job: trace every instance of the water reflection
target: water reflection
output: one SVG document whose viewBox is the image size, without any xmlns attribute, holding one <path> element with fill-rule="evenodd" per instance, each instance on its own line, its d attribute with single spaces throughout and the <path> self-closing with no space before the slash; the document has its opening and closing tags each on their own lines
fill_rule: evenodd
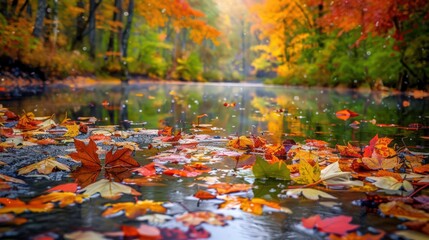
<svg viewBox="0 0 429 240">
<path fill-rule="evenodd" d="M 416 132 L 407 128 L 410 124 L 421 127 L 428 126 L 428 98 L 417 98 L 401 94 L 388 94 L 384 92 L 372 92 L 364 93 L 347 90 L 342 91 L 316 88 L 314 89 L 273 86 L 229 84 L 179 84 L 153 83 L 125 84 L 118 85 L 101 85 L 79 89 L 50 88 L 45 95 L 29 97 L 21 100 L 0 102 L 19 114 L 23 111 L 32 112 L 39 116 L 55 114 L 58 120 L 62 120 L 66 113 L 73 119 L 84 116 L 94 116 L 100 120 L 99 124 L 115 124 L 125 128 L 132 126 L 141 126 L 146 123 L 146 128 L 159 128 L 164 124 L 188 131 L 199 115 L 207 113 L 207 117 L 201 119 L 202 123 L 209 123 L 216 127 L 224 130 L 215 133 L 220 135 L 233 134 L 261 134 L 275 142 L 285 138 L 292 138 L 299 141 L 309 138 L 317 138 L 334 144 L 351 142 L 357 144 L 364 144 L 377 133 L 399 139 L 406 136 L 407 144 L 424 146 L 424 139 L 419 137 L 428 135 L 428 128 Z M 355 118 L 344 121 L 336 118 L 335 112 L 342 109 L 349 109 L 360 114 Z M 382 127 L 390 124 L 400 126 L 392 128 Z M 235 103 L 235 107 L 229 107 L 229 103 Z M 357 124 L 352 122 L 358 120 Z"/>
</svg>

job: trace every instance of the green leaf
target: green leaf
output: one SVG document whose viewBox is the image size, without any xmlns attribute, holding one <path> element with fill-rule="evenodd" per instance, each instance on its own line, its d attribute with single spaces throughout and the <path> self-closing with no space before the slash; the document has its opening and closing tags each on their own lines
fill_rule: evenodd
<svg viewBox="0 0 429 240">
<path fill-rule="evenodd" d="M 257 155 L 255 163 L 252 169 L 255 178 L 274 178 L 286 180 L 290 180 L 290 172 L 286 165 L 283 161 L 276 162 L 271 164 L 261 157 Z"/>
</svg>

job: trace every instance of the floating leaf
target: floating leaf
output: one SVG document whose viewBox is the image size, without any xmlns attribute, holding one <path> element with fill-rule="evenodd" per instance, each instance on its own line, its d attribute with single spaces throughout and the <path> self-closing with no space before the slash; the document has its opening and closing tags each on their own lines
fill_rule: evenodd
<svg viewBox="0 0 429 240">
<path fill-rule="evenodd" d="M 148 211 L 160 213 L 164 213 L 166 212 L 166 208 L 162 206 L 165 203 L 161 202 L 155 202 L 151 200 L 145 200 L 143 201 L 131 202 L 127 202 L 105 205 L 109 208 L 103 212 L 101 216 L 108 217 L 114 215 L 121 212 L 125 212 L 125 214 L 128 218 L 132 218 L 133 219 L 139 216 L 146 214 Z"/>
<path fill-rule="evenodd" d="M 305 228 L 313 229 L 314 228 L 321 232 L 330 233 L 341 235 L 346 235 L 347 232 L 350 231 L 357 229 L 359 225 L 350 224 L 352 217 L 342 215 L 323 219 L 319 215 L 315 215 L 306 219 L 304 218 L 302 219 L 302 223 Z"/>
<path fill-rule="evenodd" d="M 276 162 L 271 164 L 266 161 L 266 160 L 259 156 L 257 156 L 256 159 L 255 163 L 252 168 L 253 173 L 255 176 L 255 178 L 274 178 L 286 180 L 290 180 L 290 172 L 286 165 L 283 161 Z"/>
<path fill-rule="evenodd" d="M 186 213 L 177 217 L 176 218 L 177 221 L 182 222 L 182 223 L 187 226 L 191 226 L 189 225 L 196 226 L 205 223 L 216 226 L 224 226 L 228 223 L 225 222 L 229 220 L 233 220 L 233 216 L 226 216 L 222 214 L 217 214 L 212 212 L 204 211 L 200 211 L 198 212 Z"/>
<path fill-rule="evenodd" d="M 247 191 L 251 189 L 252 185 L 248 184 L 239 184 L 221 183 L 218 183 L 207 186 L 209 187 L 207 188 L 216 189 L 217 193 L 220 194 L 226 194 L 236 192 Z"/>
<path fill-rule="evenodd" d="M 106 179 L 102 179 L 98 181 L 89 185 L 83 189 L 82 190 L 86 195 L 92 196 L 93 194 L 100 193 L 101 197 L 115 200 L 116 199 L 120 198 L 122 194 L 129 194 L 137 196 L 141 194 L 132 188 L 128 186 L 118 183 L 110 181 Z"/>
<path fill-rule="evenodd" d="M 152 214 L 150 215 L 146 215 L 137 217 L 136 220 L 142 221 L 146 221 L 150 224 L 154 225 L 158 225 L 163 224 L 163 223 L 172 219 L 174 218 L 168 215 L 160 214 Z"/>
<path fill-rule="evenodd" d="M 339 152 L 341 156 L 346 157 L 354 157 L 359 158 L 361 157 L 360 150 L 358 147 L 354 147 L 349 142 L 347 146 L 337 145 L 336 146 L 336 147 Z"/>
<path fill-rule="evenodd" d="M 5 213 L 1 214 L 0 215 L 0 224 L 10 224 L 19 225 L 23 224 L 27 222 L 27 219 L 25 218 L 17 217 L 13 214 Z"/>
<path fill-rule="evenodd" d="M 254 144 L 252 139 L 250 139 L 245 136 L 241 136 L 235 139 L 230 140 L 227 144 L 228 147 L 231 147 L 236 149 L 245 150 L 253 149 L 254 148 Z"/>
<path fill-rule="evenodd" d="M 77 191 L 78 185 L 77 183 L 67 183 L 65 184 L 61 184 L 51 188 L 46 191 L 49 192 L 54 192 L 58 191 L 65 192 L 71 192 L 73 193 Z"/>
<path fill-rule="evenodd" d="M 0 174 L 0 179 L 2 179 L 8 182 L 10 182 L 22 184 L 26 184 L 23 180 L 11 177 L 6 175 Z"/>
<path fill-rule="evenodd" d="M 85 194 L 78 194 L 71 192 L 51 192 L 51 193 L 37 197 L 31 200 L 31 202 L 40 202 L 44 203 L 53 202 L 59 202 L 61 208 L 72 204 L 77 203 L 81 204 L 84 200 L 84 199 L 89 197 Z"/>
<path fill-rule="evenodd" d="M 336 197 L 322 191 L 314 189 L 308 188 L 299 188 L 297 189 L 291 189 L 287 190 L 286 195 L 289 196 L 297 196 L 301 194 L 305 197 L 312 200 L 319 200 L 320 197 L 332 199 L 337 199 Z"/>
<path fill-rule="evenodd" d="M 199 190 L 194 194 L 194 198 L 195 197 L 201 200 L 214 199 L 216 198 L 216 195 L 214 195 L 209 192 L 203 190 Z"/>
<path fill-rule="evenodd" d="M 357 113 L 347 109 L 345 109 L 343 110 L 337 111 L 336 113 L 336 117 L 342 120 L 344 120 L 344 121 L 349 119 L 350 118 L 355 117 L 360 115 L 358 114 Z"/>
<path fill-rule="evenodd" d="M 251 199 L 240 197 L 234 197 L 228 196 L 221 199 L 225 200 L 226 201 L 219 205 L 219 208 L 224 209 L 234 209 L 238 208 L 246 212 L 252 213 L 257 215 L 261 215 L 263 212 L 263 206 L 266 206 L 277 210 L 280 211 L 288 213 L 292 213 L 290 209 L 286 208 L 282 208 L 278 203 L 272 202 L 259 198 L 255 198 Z"/>
<path fill-rule="evenodd" d="M 123 149 L 116 150 L 114 154 L 112 149 L 108 152 L 107 152 L 105 160 L 105 166 L 108 167 L 118 167 L 133 168 L 138 167 L 140 166 L 138 162 L 134 159 L 132 157 L 132 150 L 131 150 L 127 148 L 123 148 Z"/>
<path fill-rule="evenodd" d="M 321 173 L 320 177 L 323 181 L 325 185 L 336 185 L 357 186 L 363 186 L 363 182 L 361 181 L 356 181 L 358 180 L 353 181 L 351 180 L 352 176 L 353 175 L 349 172 L 344 172 L 340 169 L 338 161 L 331 164 L 322 170 L 321 169 Z"/>
<path fill-rule="evenodd" d="M 79 161 L 82 163 L 82 167 L 89 169 L 92 169 L 97 170 L 101 169 L 101 163 L 97 153 L 96 154 L 97 148 L 97 147 L 96 143 L 92 140 L 89 141 L 88 145 L 85 145 L 85 143 L 79 140 L 75 139 L 74 140 L 75 147 L 77 151 L 78 152 L 69 154 L 69 156 L 75 160 Z"/>
<path fill-rule="evenodd" d="M 35 212 L 45 212 L 49 211 L 53 208 L 53 204 L 51 203 L 47 203 L 47 204 L 39 202 L 31 202 L 27 204 L 24 202 L 18 199 L 2 198 L 0 198 L 0 204 L 4 206 L 0 209 L 0 213 L 6 213 L 13 212 L 17 214 L 18 214 L 22 213 L 26 211 Z"/>
<path fill-rule="evenodd" d="M 73 138 L 79 135 L 80 131 L 79 133 L 79 125 L 78 125 L 74 123 L 73 124 L 67 125 L 66 124 L 67 132 L 62 136 L 66 137 L 70 137 Z"/>
<path fill-rule="evenodd" d="M 70 171 L 70 168 L 66 165 L 59 162 L 53 157 L 49 157 L 41 161 L 19 169 L 18 173 L 19 175 L 23 175 L 28 173 L 36 169 L 38 173 L 43 174 L 49 174 L 56 168 L 66 171 Z"/>
<path fill-rule="evenodd" d="M 404 218 L 409 220 L 428 221 L 429 221 L 429 214 L 424 211 L 416 209 L 411 206 L 399 201 L 391 201 L 393 202 L 384 203 L 379 205 L 379 208 L 382 213 L 389 216 L 393 216 L 399 218 Z"/>
<path fill-rule="evenodd" d="M 75 232 L 64 234 L 64 238 L 66 239 L 75 240 L 107 240 L 107 238 L 105 238 L 103 234 L 97 232 L 91 231 L 75 231 Z"/>
<path fill-rule="evenodd" d="M 299 167 L 299 171 L 300 175 L 299 177 L 292 179 L 299 184 L 310 184 L 320 180 L 320 177 L 321 171 L 318 163 L 316 162 L 314 166 L 310 165 L 308 161 L 306 159 L 302 158 L 303 159 L 300 159 Z"/>
<path fill-rule="evenodd" d="M 407 180 L 399 181 L 395 178 L 390 176 L 385 176 L 387 177 L 368 177 L 365 179 L 369 180 L 374 181 L 373 184 L 378 187 L 383 189 L 392 190 L 399 190 L 402 188 L 406 191 L 410 191 L 414 190 L 412 184 L 408 181 Z"/>
<path fill-rule="evenodd" d="M 159 179 L 152 178 L 143 177 L 139 178 L 127 178 L 123 180 L 123 183 L 130 184 L 134 184 L 140 186 L 167 186 L 166 184 L 155 182 L 155 181 Z"/>
</svg>

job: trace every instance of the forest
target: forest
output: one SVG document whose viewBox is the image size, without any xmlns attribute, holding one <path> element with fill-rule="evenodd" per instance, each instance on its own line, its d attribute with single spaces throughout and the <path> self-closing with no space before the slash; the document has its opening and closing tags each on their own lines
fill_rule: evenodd
<svg viewBox="0 0 429 240">
<path fill-rule="evenodd" d="M 426 89 L 428 80 L 429 36 L 428 37 L 429 2 L 425 0 L 339 0 L 335 1 L 317 0 L 240 0 L 226 1 L 204 0 L 143 0 L 0 0 L 0 73 L 3 79 L 30 78 L 47 80 L 86 75 L 101 77 L 112 76 L 125 80 L 136 77 L 164 80 L 199 81 L 238 81 L 261 80 L 267 83 L 288 85 L 366 87 L 381 90 L 386 87 L 404 90 L 411 88 Z"/>
</svg>

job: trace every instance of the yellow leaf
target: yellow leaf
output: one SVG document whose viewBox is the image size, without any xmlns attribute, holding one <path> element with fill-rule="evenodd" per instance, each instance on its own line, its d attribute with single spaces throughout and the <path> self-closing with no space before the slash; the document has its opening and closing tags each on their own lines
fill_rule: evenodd
<svg viewBox="0 0 429 240">
<path fill-rule="evenodd" d="M 399 201 L 391 201 L 393 202 L 384 203 L 379 205 L 379 209 L 383 214 L 388 215 L 394 216 L 398 218 L 404 218 L 409 220 L 428 221 L 429 221 L 429 214 L 421 210 L 416 209 L 411 206 Z"/>
<path fill-rule="evenodd" d="M 106 179 L 102 179 L 98 181 L 89 185 L 83 189 L 82 189 L 87 195 L 91 196 L 97 193 L 100 193 L 101 197 L 115 200 L 121 197 L 122 194 L 141 195 L 141 194 L 132 188 L 119 183 L 113 182 Z"/>
<path fill-rule="evenodd" d="M 61 208 L 71 204 L 78 203 L 80 203 L 79 204 L 83 202 L 85 198 L 89 197 L 88 195 L 84 194 L 78 194 L 70 192 L 53 192 L 48 194 L 40 196 L 36 198 L 32 199 L 30 203 L 35 202 L 47 203 L 50 202 L 59 202 Z"/>
<path fill-rule="evenodd" d="M 51 203 L 46 204 L 39 202 L 31 202 L 27 204 L 21 200 L 15 199 L 4 198 L 0 198 L 0 205 L 4 205 L 0 209 L 0 213 L 4 213 L 13 212 L 17 214 L 18 214 L 22 213 L 26 211 L 35 212 L 45 212 L 49 211 L 53 208 L 53 204 Z"/>
<path fill-rule="evenodd" d="M 64 137 L 69 137 L 73 138 L 79 135 L 79 125 L 78 125 L 74 123 L 73 125 L 66 125 L 67 131 L 64 135 Z"/>
<path fill-rule="evenodd" d="M 252 139 L 250 139 L 245 136 L 241 136 L 235 139 L 230 140 L 227 145 L 228 147 L 232 147 L 232 148 L 244 150 L 253 149 L 254 144 Z"/>
<path fill-rule="evenodd" d="M 66 165 L 56 161 L 54 157 L 50 157 L 41 161 L 27 166 L 20 169 L 19 168 L 18 174 L 21 175 L 26 174 L 34 170 L 36 170 L 41 174 L 50 174 L 53 170 L 55 168 L 66 171 L 70 171 L 70 168 Z"/>
<path fill-rule="evenodd" d="M 166 212 L 166 208 L 162 206 L 163 202 L 155 202 L 151 200 L 143 200 L 145 201 L 129 202 L 125 202 L 113 204 L 111 204 L 105 205 L 109 207 L 109 208 L 102 213 L 102 216 L 107 217 L 118 213 L 124 211 L 126 216 L 129 218 L 133 218 L 133 219 L 137 217 L 145 214 L 149 211 L 160 213 L 164 213 Z"/>
<path fill-rule="evenodd" d="M 316 162 L 314 166 L 311 166 L 303 157 L 300 161 L 299 166 L 299 170 L 300 176 L 296 178 L 292 179 L 299 184 L 310 184 L 320 180 L 320 177 L 321 171 L 318 163 Z"/>
</svg>

